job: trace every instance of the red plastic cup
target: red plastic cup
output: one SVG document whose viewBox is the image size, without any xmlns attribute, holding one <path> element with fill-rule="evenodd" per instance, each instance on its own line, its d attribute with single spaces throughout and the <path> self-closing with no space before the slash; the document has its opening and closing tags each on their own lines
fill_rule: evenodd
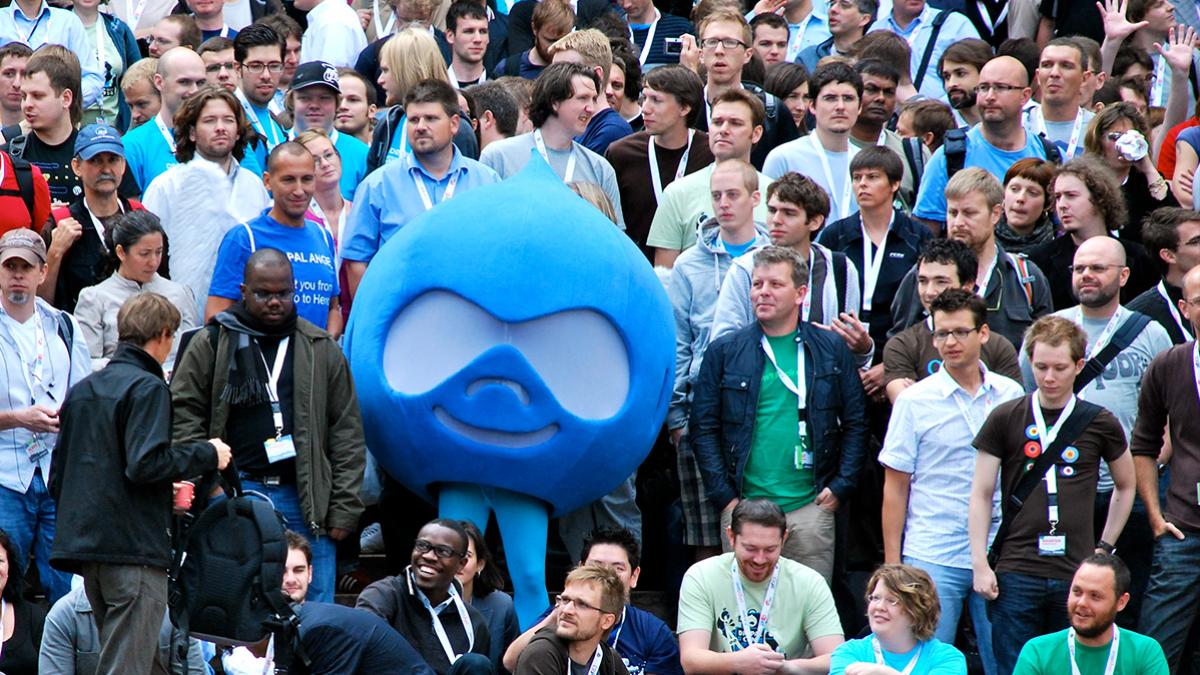
<svg viewBox="0 0 1200 675">
<path fill-rule="evenodd" d="M 194 498 L 194 491 L 195 487 L 194 483 L 187 481 L 173 482 L 174 492 L 174 509 L 179 512 L 184 512 L 190 509 Z"/>
</svg>

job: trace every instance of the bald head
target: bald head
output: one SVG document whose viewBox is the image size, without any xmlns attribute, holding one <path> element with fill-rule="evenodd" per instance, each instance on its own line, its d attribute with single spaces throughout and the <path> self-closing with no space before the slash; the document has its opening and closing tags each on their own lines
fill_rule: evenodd
<svg viewBox="0 0 1200 675">
<path fill-rule="evenodd" d="M 1088 262 L 1097 261 L 1106 264 L 1125 266 L 1127 262 L 1125 250 L 1118 240 L 1109 236 L 1095 236 L 1085 241 L 1076 251 L 1075 261 L 1078 265 L 1081 259 Z"/>
<path fill-rule="evenodd" d="M 1193 333 L 1200 335 L 1200 266 L 1195 266 L 1186 273 L 1182 281 L 1182 287 L 1183 293 L 1178 305 L 1181 314 L 1188 319 L 1192 326 Z"/>
<path fill-rule="evenodd" d="M 183 100 L 190 96 L 206 83 L 205 65 L 201 57 L 189 48 L 183 47 L 175 47 L 164 52 L 158 61 L 154 82 L 155 87 L 161 94 L 163 111 L 169 125 L 173 125 L 171 121 Z"/>
<path fill-rule="evenodd" d="M 1085 241 L 1076 251 L 1072 276 L 1072 288 L 1082 307 L 1093 312 L 1095 318 L 1106 318 L 1118 308 L 1120 290 L 1127 281 L 1130 273 L 1126 265 L 1126 257 L 1124 249 L 1118 241 L 1108 236 L 1096 236 Z"/>
<path fill-rule="evenodd" d="M 1019 130 L 1021 112 L 1031 95 L 1028 72 L 1021 62 L 1010 56 L 998 56 L 987 62 L 979 73 L 977 104 L 982 118 L 981 130 L 985 137 L 994 142 L 1000 142 Z"/>
<path fill-rule="evenodd" d="M 997 56 L 986 63 L 980 73 L 980 82 L 1000 82 L 1022 86 L 1029 86 L 1028 72 L 1020 61 L 1010 56 Z M 988 79 L 989 76 L 997 79 Z"/>
<path fill-rule="evenodd" d="M 1200 299 L 1200 265 L 1188 271 L 1185 275 L 1183 281 L 1183 297 L 1189 299 Z"/>
</svg>

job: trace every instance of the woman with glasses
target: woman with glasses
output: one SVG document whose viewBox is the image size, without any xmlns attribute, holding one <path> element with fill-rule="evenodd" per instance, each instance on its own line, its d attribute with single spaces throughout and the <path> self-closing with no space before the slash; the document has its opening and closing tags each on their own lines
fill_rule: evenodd
<svg viewBox="0 0 1200 675">
<path fill-rule="evenodd" d="M 1102 159 L 1115 174 L 1121 186 L 1127 209 L 1127 217 L 1124 223 L 1108 223 L 1109 229 L 1118 231 L 1121 238 L 1141 242 L 1141 222 L 1151 211 L 1164 206 L 1179 206 L 1178 202 L 1170 192 L 1167 182 L 1158 172 L 1154 163 L 1149 126 L 1145 119 L 1132 104 L 1121 102 L 1105 108 L 1091 121 L 1084 139 L 1085 153 Z"/>
<path fill-rule="evenodd" d="M 117 216 L 108 223 L 105 234 L 105 244 L 110 256 L 111 276 L 98 284 L 82 290 L 74 313 L 90 351 L 94 371 L 103 368 L 116 351 L 118 341 L 117 316 L 121 307 L 130 297 L 147 292 L 154 292 L 164 296 L 180 311 L 181 321 L 171 353 L 164 365 L 165 373 L 172 371 L 180 334 L 197 326 L 197 304 L 188 288 L 157 274 L 165 248 L 165 234 L 157 216 L 145 210 L 134 210 Z"/>
<path fill-rule="evenodd" d="M 504 590 L 505 580 L 503 573 L 495 562 L 480 530 L 470 521 L 462 520 L 461 524 L 468 535 L 468 546 L 464 564 L 456 576 L 462 587 L 462 596 L 465 601 L 485 616 L 491 640 L 488 656 L 498 668 L 502 663 L 502 658 L 509 645 L 521 634 L 512 599 Z"/>
<path fill-rule="evenodd" d="M 966 657 L 953 646 L 937 640 L 933 635 L 940 617 L 940 603 L 933 581 L 925 571 L 909 565 L 887 564 L 875 571 L 867 585 L 867 615 L 871 634 L 864 638 L 848 641 L 836 648 L 831 657 L 830 675 L 967 675 Z"/>
<path fill-rule="evenodd" d="M 323 131 L 310 129 L 297 135 L 295 140 L 305 146 L 314 156 L 316 169 L 315 190 L 306 217 L 316 222 L 326 230 L 333 239 L 335 247 L 334 267 L 339 276 L 340 305 L 344 321 L 348 319 L 351 302 L 349 287 L 340 254 L 341 243 L 352 204 L 350 200 L 344 199 L 341 192 L 342 163 L 340 154 L 333 143 Z"/>
</svg>

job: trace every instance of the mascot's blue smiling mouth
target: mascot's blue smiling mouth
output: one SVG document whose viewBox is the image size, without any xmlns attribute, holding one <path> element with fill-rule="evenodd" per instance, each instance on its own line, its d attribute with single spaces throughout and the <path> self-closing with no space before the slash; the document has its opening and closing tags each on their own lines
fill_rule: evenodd
<svg viewBox="0 0 1200 675">
<path fill-rule="evenodd" d="M 475 442 L 507 448 L 522 448 L 534 446 L 548 441 L 558 433 L 560 427 L 556 424 L 551 424 L 534 432 L 513 432 L 501 431 L 474 426 L 459 420 L 452 415 L 442 406 L 435 406 L 433 410 L 435 418 L 450 431 Z"/>
</svg>

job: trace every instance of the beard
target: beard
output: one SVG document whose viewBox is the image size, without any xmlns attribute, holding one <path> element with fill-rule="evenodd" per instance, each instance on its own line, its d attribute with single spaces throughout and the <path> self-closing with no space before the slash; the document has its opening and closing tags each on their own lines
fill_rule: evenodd
<svg viewBox="0 0 1200 675">
<path fill-rule="evenodd" d="M 1117 612 L 1114 611 L 1104 615 L 1096 615 L 1090 624 L 1082 626 L 1076 624 L 1073 616 L 1071 624 L 1077 635 L 1090 639 L 1099 637 L 1107 632 L 1111 632 L 1115 617 Z"/>
<path fill-rule="evenodd" d="M 967 109 L 975 106 L 977 102 L 977 95 L 973 92 L 966 92 L 962 94 L 956 92 L 948 94 L 948 99 L 953 109 L 958 110 Z"/>
</svg>

